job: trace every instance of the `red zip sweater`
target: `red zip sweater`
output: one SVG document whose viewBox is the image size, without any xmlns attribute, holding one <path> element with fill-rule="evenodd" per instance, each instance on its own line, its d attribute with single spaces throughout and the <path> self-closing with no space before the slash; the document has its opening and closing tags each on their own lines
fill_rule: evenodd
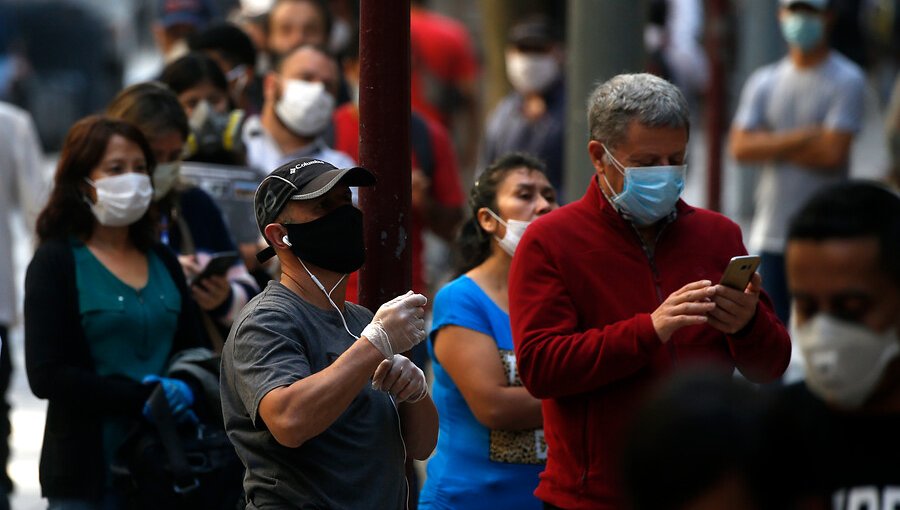
<svg viewBox="0 0 900 510">
<path fill-rule="evenodd" d="M 566 509 L 604 509 L 621 507 L 617 478 L 618 454 L 628 422 L 650 385 L 686 361 L 707 360 L 737 369 L 752 382 L 769 382 L 782 375 L 790 358 L 790 339 L 782 323 L 776 318 L 767 295 L 762 294 L 755 316 L 741 332 L 728 336 L 707 325 L 685 327 L 675 332 L 667 344 L 662 344 L 653 327 L 650 314 L 672 293 L 690 282 L 707 279 L 717 283 L 731 257 L 746 254 L 739 227 L 722 215 L 678 202 L 676 218 L 660 231 L 653 256 L 648 256 L 636 231 L 605 199 L 594 177 L 583 198 L 531 223 L 518 246 L 509 277 L 510 312 L 518 369 L 523 383 L 535 397 L 543 399 L 544 428 L 549 450 L 548 460 L 535 495 L 545 502 Z"/>
</svg>

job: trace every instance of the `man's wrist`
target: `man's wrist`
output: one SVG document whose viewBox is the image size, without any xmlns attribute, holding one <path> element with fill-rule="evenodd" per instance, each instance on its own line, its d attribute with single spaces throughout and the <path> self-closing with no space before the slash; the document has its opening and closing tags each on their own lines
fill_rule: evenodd
<svg viewBox="0 0 900 510">
<path fill-rule="evenodd" d="M 379 336 L 371 332 L 367 333 L 364 329 L 359 338 L 360 340 L 364 340 L 367 345 L 377 352 L 382 359 L 391 359 L 392 355 L 387 355 L 377 339 Z"/>
</svg>

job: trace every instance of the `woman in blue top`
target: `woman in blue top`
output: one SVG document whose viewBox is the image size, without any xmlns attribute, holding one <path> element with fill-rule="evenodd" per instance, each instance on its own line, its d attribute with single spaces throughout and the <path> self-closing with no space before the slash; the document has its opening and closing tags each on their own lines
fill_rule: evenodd
<svg viewBox="0 0 900 510">
<path fill-rule="evenodd" d="M 500 158 L 480 175 L 470 193 L 473 219 L 462 227 L 460 242 L 464 258 L 459 277 L 442 288 L 435 300 L 429 346 L 434 372 L 433 399 L 441 417 L 437 449 L 427 466 L 427 479 L 420 497 L 419 509 L 541 509 L 541 502 L 532 495 L 546 457 L 546 444 L 543 439 L 541 405 L 522 385 L 517 373 L 508 312 L 507 278 L 516 244 L 530 221 L 557 208 L 555 192 L 545 175 L 543 163 L 527 155 L 510 154 Z"/>
<path fill-rule="evenodd" d="M 200 344 L 202 335 L 178 262 L 166 248 L 156 243 L 152 213 L 148 212 L 153 192 L 149 175 L 155 165 L 150 147 L 140 131 L 130 124 L 97 115 L 77 122 L 66 137 L 48 203 L 36 222 L 40 244 L 26 272 L 24 309 L 26 364 L 29 385 L 37 397 L 49 400 L 40 464 L 41 494 L 49 499 L 49 510 L 83 509 L 102 510 L 121 507 L 112 485 L 109 466 L 114 453 L 133 423 L 140 418 L 147 399 L 157 383 L 162 385 L 177 420 L 193 419 L 194 392 L 185 382 L 164 377 L 170 356 L 180 350 Z"/>
</svg>

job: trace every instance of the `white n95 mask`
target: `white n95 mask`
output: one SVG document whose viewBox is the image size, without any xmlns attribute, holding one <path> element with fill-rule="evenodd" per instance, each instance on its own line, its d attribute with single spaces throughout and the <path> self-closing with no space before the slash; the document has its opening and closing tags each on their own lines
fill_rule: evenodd
<svg viewBox="0 0 900 510">
<path fill-rule="evenodd" d="M 332 117 L 335 103 L 335 99 L 325 88 L 321 82 L 311 82 L 300 80 L 285 80 L 282 95 L 275 106 L 275 113 L 284 125 L 294 134 L 305 137 L 311 137 L 321 134 L 326 128 Z"/>
<path fill-rule="evenodd" d="M 96 189 L 97 203 L 91 203 L 85 198 L 99 223 L 105 226 L 127 226 L 139 220 L 147 211 L 154 193 L 149 175 L 132 172 L 108 177 L 95 181 L 85 178 L 86 181 Z"/>
<path fill-rule="evenodd" d="M 506 59 L 507 76 L 510 82 L 516 90 L 523 94 L 544 92 L 549 86 L 553 84 L 560 74 L 560 64 L 553 54 L 549 53 L 543 54 L 525 54 L 514 52 L 507 54 Z"/>
<path fill-rule="evenodd" d="M 828 314 L 819 313 L 812 319 L 801 326 L 796 325 L 796 314 L 792 314 L 790 328 L 792 337 L 798 344 L 806 362 L 806 383 L 809 390 L 823 400 L 844 409 L 855 409 L 865 403 L 879 384 L 888 365 L 900 352 L 900 340 L 896 326 L 880 334 L 864 326 L 839 319 Z"/>
<path fill-rule="evenodd" d="M 486 209 L 488 213 L 498 221 L 502 225 L 507 229 L 502 239 L 495 235 L 494 237 L 498 242 L 499 246 L 508 254 L 512 257 L 516 250 L 518 244 L 525 231 L 531 222 L 511 219 L 504 221 L 495 213 L 491 209 Z"/>
<path fill-rule="evenodd" d="M 154 189 L 153 200 L 158 201 L 167 195 L 177 181 L 180 174 L 181 161 L 174 161 L 168 163 L 158 164 L 155 169 L 153 174 L 152 181 Z"/>
</svg>

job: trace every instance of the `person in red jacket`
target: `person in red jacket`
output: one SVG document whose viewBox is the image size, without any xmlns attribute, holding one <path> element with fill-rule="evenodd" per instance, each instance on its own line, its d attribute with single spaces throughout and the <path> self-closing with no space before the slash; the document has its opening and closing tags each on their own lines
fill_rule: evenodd
<svg viewBox="0 0 900 510">
<path fill-rule="evenodd" d="M 509 284 L 510 313 L 519 374 L 526 388 L 543 402 L 545 435 L 549 450 L 547 465 L 535 494 L 550 509 L 610 509 L 622 507 L 617 466 L 626 427 L 651 384 L 682 366 L 700 360 L 738 369 L 750 381 L 764 383 L 776 380 L 786 369 L 790 355 L 790 339 L 763 290 L 757 273 L 742 291 L 717 284 L 731 257 L 746 254 L 739 226 L 718 213 L 690 206 L 679 199 L 684 186 L 685 156 L 689 133 L 689 109 L 682 93 L 673 84 L 647 73 L 616 76 L 594 89 L 589 102 L 589 157 L 596 171 L 583 198 L 534 221 L 523 236 L 512 263 Z"/>
</svg>

